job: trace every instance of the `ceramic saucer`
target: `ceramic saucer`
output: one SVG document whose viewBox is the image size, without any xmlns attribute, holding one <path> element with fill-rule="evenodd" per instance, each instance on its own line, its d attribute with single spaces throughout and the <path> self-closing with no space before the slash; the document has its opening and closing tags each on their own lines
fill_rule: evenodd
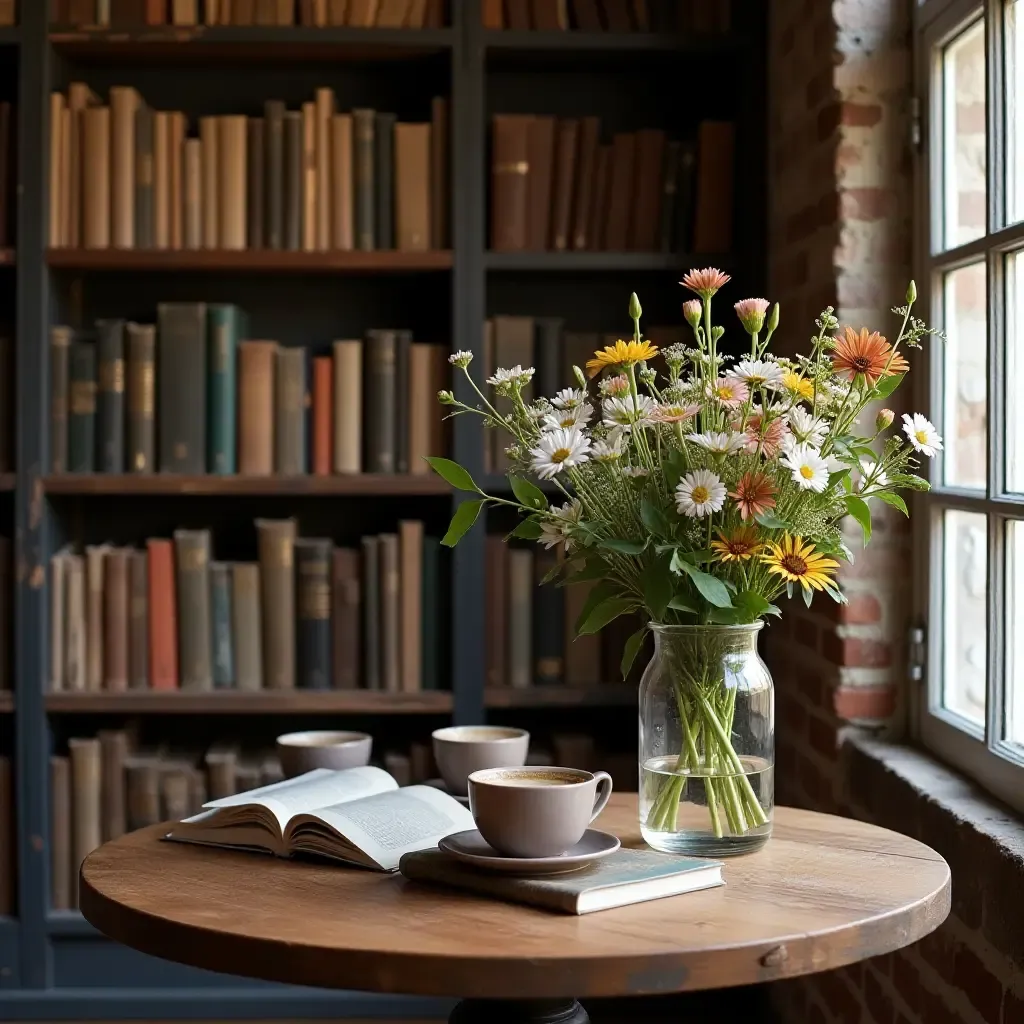
<svg viewBox="0 0 1024 1024">
<path fill-rule="evenodd" d="M 468 796 L 459 795 L 451 792 L 446 782 L 440 778 L 427 780 L 424 784 L 442 791 L 451 796 L 465 806 L 469 807 L 469 800 Z"/>
<path fill-rule="evenodd" d="M 483 838 L 478 830 L 469 830 L 447 836 L 438 843 L 439 849 L 452 858 L 484 870 L 509 874 L 532 875 L 557 874 L 576 870 L 619 849 L 621 843 L 617 837 L 595 829 L 588 829 L 576 845 L 561 855 L 551 857 L 523 858 L 505 856 L 494 850 Z"/>
</svg>

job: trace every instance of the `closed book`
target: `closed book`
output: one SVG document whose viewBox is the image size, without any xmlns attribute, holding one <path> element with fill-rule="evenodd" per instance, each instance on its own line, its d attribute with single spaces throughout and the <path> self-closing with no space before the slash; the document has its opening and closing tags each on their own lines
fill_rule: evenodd
<svg viewBox="0 0 1024 1024">
<path fill-rule="evenodd" d="M 64 586 L 65 594 L 65 655 L 64 675 L 65 689 L 72 692 L 86 691 L 87 649 L 86 606 L 86 577 L 84 556 L 69 553 L 66 557 Z"/>
<path fill-rule="evenodd" d="M 66 472 L 69 468 L 68 436 L 70 391 L 69 372 L 69 361 L 72 331 L 68 326 L 52 326 L 50 333 L 50 472 L 56 474 Z"/>
<path fill-rule="evenodd" d="M 125 834 L 127 826 L 127 811 L 125 781 L 125 766 L 129 751 L 129 734 L 123 729 L 105 729 L 96 733 L 100 746 L 101 768 L 101 821 L 103 842 L 109 842 Z"/>
<path fill-rule="evenodd" d="M 125 321 L 118 319 L 96 321 L 98 367 L 97 424 L 97 467 L 98 472 L 119 474 L 124 472 L 125 432 L 124 426 L 125 412 L 125 356 L 124 345 Z"/>
<path fill-rule="evenodd" d="M 331 688 L 332 663 L 331 640 L 331 588 L 333 543 L 330 539 L 304 538 L 295 541 L 295 563 L 298 610 L 296 643 L 298 659 L 297 685 L 304 689 L 322 690 Z"/>
<path fill-rule="evenodd" d="M 363 406 L 367 412 L 363 465 L 365 472 L 395 473 L 396 444 L 395 439 L 395 381 L 397 332 L 390 330 L 371 330 L 367 332 L 365 346 L 365 370 Z"/>
<path fill-rule="evenodd" d="M 580 122 L 579 142 L 575 180 L 575 190 L 572 207 L 571 249 L 583 251 L 590 247 L 589 229 L 590 225 L 590 215 L 596 182 L 600 128 L 600 120 L 596 117 L 583 117 Z"/>
<path fill-rule="evenodd" d="M 274 443 L 275 439 L 274 388 L 278 346 L 275 341 L 242 341 L 238 348 L 238 472 L 245 475 L 271 475 L 274 471 Z"/>
<path fill-rule="evenodd" d="M 561 592 L 564 596 L 564 638 L 563 647 L 565 659 L 565 684 L 574 687 L 592 687 L 601 681 L 601 644 L 599 635 L 595 634 L 576 636 L 575 625 L 593 588 L 594 583 L 578 583 L 562 588 Z"/>
<path fill-rule="evenodd" d="M 49 692 L 59 692 L 65 689 L 65 594 L 67 571 L 68 550 L 64 549 L 51 556 L 49 582 L 50 619 L 49 623 L 50 631 L 49 662 L 50 679 Z"/>
<path fill-rule="evenodd" d="M 72 903 L 77 906 L 78 890 L 78 874 L 85 857 L 102 844 L 101 794 L 102 778 L 100 743 L 98 739 L 71 738 L 68 742 L 72 787 Z"/>
<path fill-rule="evenodd" d="M 359 340 L 338 340 L 333 343 L 334 394 L 334 471 L 338 473 L 357 473 L 362 471 L 362 403 L 363 381 L 363 342 Z"/>
<path fill-rule="evenodd" d="M 557 912 L 580 915 L 691 892 L 723 884 L 721 862 L 667 855 L 653 850 L 624 848 L 595 862 L 585 870 L 546 877 L 526 878 L 480 871 L 463 865 L 436 849 L 406 854 L 400 859 L 400 870 L 404 876 L 418 882 L 433 883 Z"/>
<path fill-rule="evenodd" d="M 50 116 L 48 202 L 48 244 L 50 248 L 62 247 L 68 245 L 67 236 L 68 232 L 67 215 L 62 208 L 67 195 L 66 180 L 70 174 L 69 156 L 64 150 L 65 141 L 70 144 L 70 137 L 66 138 L 62 129 L 63 114 L 66 109 L 66 101 L 62 92 L 54 91 L 50 94 L 49 112 Z"/>
<path fill-rule="evenodd" d="M 433 97 L 431 107 L 430 144 L 430 208 L 429 212 L 430 234 L 429 248 L 437 250 L 449 248 L 450 141 L 449 128 L 449 103 L 445 97 Z"/>
<path fill-rule="evenodd" d="M 564 605 L 563 592 L 552 583 L 541 585 L 541 580 L 558 565 L 559 556 L 556 549 L 545 550 L 538 548 L 534 558 L 535 586 L 533 610 L 533 680 L 538 684 L 556 685 L 562 683 L 564 672 L 564 626 L 563 621 Z"/>
<path fill-rule="evenodd" d="M 613 137 L 604 244 L 604 248 L 609 251 L 625 251 L 629 237 L 629 224 L 632 211 L 636 146 L 636 135 L 628 133 L 618 133 Z"/>
<path fill-rule="evenodd" d="M 243 333 L 243 313 L 237 306 L 229 304 L 211 304 L 207 307 L 208 355 L 208 434 L 207 469 L 210 473 L 225 475 L 235 473 L 237 440 L 236 423 L 236 393 L 238 386 L 237 362 L 239 341 Z"/>
<path fill-rule="evenodd" d="M 378 28 L 400 28 L 404 26 L 411 0 L 379 0 L 375 23 Z"/>
<path fill-rule="evenodd" d="M 602 0 L 602 5 L 605 18 L 605 23 L 608 31 L 615 33 L 627 33 L 633 31 L 634 27 L 630 9 L 630 0 Z"/>
<path fill-rule="evenodd" d="M 198 250 L 203 248 L 202 166 L 202 145 L 200 139 L 185 139 L 182 151 L 183 177 L 183 247 L 188 250 Z"/>
<path fill-rule="evenodd" d="M 401 205 L 401 194 L 396 198 L 396 179 L 399 193 L 403 186 L 402 173 L 411 174 L 410 170 L 403 161 L 416 159 L 417 163 L 416 172 L 423 190 L 429 191 L 428 165 L 426 161 L 419 163 L 422 154 L 409 152 L 408 141 L 399 144 L 395 113 L 379 112 L 375 115 L 374 134 L 374 163 L 376 176 L 374 193 L 375 207 L 375 248 L 389 250 L 396 248 L 396 214 Z"/>
<path fill-rule="evenodd" d="M 483 28 L 489 30 L 501 30 L 505 27 L 504 20 L 504 9 L 503 0 L 482 0 L 481 5 L 481 16 Z M 549 2 L 549 0 L 543 0 L 544 3 Z"/>
<path fill-rule="evenodd" d="M 732 246 L 733 190 L 735 127 L 732 122 L 703 121 L 698 128 L 696 178 L 696 199 L 693 229 L 693 248 L 695 252 L 713 254 L 728 252 Z"/>
<path fill-rule="evenodd" d="M 167 0 L 145 0 L 145 21 L 147 25 L 152 26 L 167 24 Z"/>
<path fill-rule="evenodd" d="M 156 325 L 128 323 L 126 327 L 127 339 L 127 429 L 126 456 L 128 471 L 136 473 L 152 473 L 155 469 L 155 371 Z"/>
<path fill-rule="evenodd" d="M 210 603 L 212 630 L 212 666 L 213 688 L 218 689 L 234 688 L 235 680 L 232 626 L 232 568 L 228 563 L 215 561 L 210 564 Z"/>
<path fill-rule="evenodd" d="M 154 111 L 143 102 L 136 106 L 135 119 L 134 194 L 135 246 L 141 249 L 151 249 L 154 245 Z"/>
<path fill-rule="evenodd" d="M 347 20 L 349 0 L 326 0 L 327 6 L 327 23 L 331 26 L 344 26 L 351 23 Z"/>
<path fill-rule="evenodd" d="M 87 107 L 81 114 L 83 125 L 83 245 L 87 249 L 109 248 L 110 243 L 110 210 L 111 188 L 110 163 L 110 108 L 103 106 Z"/>
<path fill-rule="evenodd" d="M 160 466 L 161 472 L 201 474 L 206 471 L 207 364 L 207 307 L 205 303 L 159 303 L 157 309 L 158 333 L 158 355 Z"/>
<path fill-rule="evenodd" d="M 219 247 L 226 250 L 241 250 L 247 248 L 247 118 L 243 115 L 229 115 L 218 118 L 218 140 L 217 155 L 218 163 Z"/>
<path fill-rule="evenodd" d="M 220 136 L 217 117 L 208 116 L 199 118 L 200 139 L 202 220 L 203 249 L 218 249 L 220 245 L 220 209 L 219 188 L 220 182 L 219 149 Z"/>
<path fill-rule="evenodd" d="M 554 177 L 554 194 L 552 202 L 551 247 L 559 252 L 570 248 L 574 191 L 577 174 L 577 153 L 580 122 L 576 119 L 561 119 L 558 123 Z"/>
<path fill-rule="evenodd" d="M 276 0 L 276 24 L 280 27 L 290 26 L 295 24 L 295 4 L 294 0 Z"/>
<path fill-rule="evenodd" d="M 184 148 L 186 128 L 186 120 L 183 112 L 175 111 L 168 114 L 168 142 L 170 210 L 169 217 L 169 247 L 173 250 L 181 250 L 184 246 Z"/>
<path fill-rule="evenodd" d="M 302 104 L 301 114 L 302 136 L 302 251 L 313 251 L 317 250 L 318 216 L 318 185 L 316 139 L 317 119 L 316 105 L 313 101 Z"/>
<path fill-rule="evenodd" d="M 332 680 L 334 689 L 354 689 L 360 686 L 361 603 L 360 566 L 360 551 L 348 548 L 335 548 L 332 557 Z"/>
<path fill-rule="evenodd" d="M 527 248 L 536 251 L 547 249 L 551 235 L 553 178 L 555 170 L 556 118 L 537 115 L 528 124 L 529 142 L 529 170 L 527 179 L 528 207 Z"/>
<path fill-rule="evenodd" d="M 395 413 L 394 434 L 395 454 L 394 461 L 395 471 L 399 473 L 409 473 L 409 448 L 410 398 L 411 376 L 410 365 L 412 342 L 412 332 L 408 330 L 395 331 L 396 338 L 395 353 L 395 394 L 394 405 Z"/>
<path fill-rule="evenodd" d="M 396 201 L 397 233 L 397 248 L 408 251 L 423 251 L 431 248 L 431 138 L 432 126 L 427 124 L 400 123 L 394 126 L 394 165 L 397 178 Z M 390 173 L 385 170 L 382 174 L 382 186 L 387 187 Z"/>
<path fill-rule="evenodd" d="M 564 322 L 562 318 L 552 317 L 537 317 L 535 321 L 535 352 L 533 365 L 536 366 L 536 385 L 539 393 L 548 396 L 553 396 L 559 391 L 566 379 L 563 375 L 563 356 L 562 333 Z"/>
<path fill-rule="evenodd" d="M 296 523 L 295 519 L 278 520 L 256 519 L 262 597 L 263 635 L 263 663 L 265 687 L 272 690 L 291 690 L 295 688 L 295 672 L 296 664 L 294 546 L 296 534 Z"/>
<path fill-rule="evenodd" d="M 175 530 L 174 535 L 175 553 L 180 686 L 182 690 L 205 692 L 213 689 L 211 642 L 210 573 L 211 539 L 209 530 Z"/>
<path fill-rule="evenodd" d="M 443 632 L 440 611 L 441 577 L 441 548 L 440 539 L 436 537 L 424 537 L 423 547 L 421 599 L 422 615 L 421 638 L 422 690 L 436 690 L 441 688 L 441 663 Z"/>
<path fill-rule="evenodd" d="M 571 0 L 571 8 L 576 28 L 580 31 L 593 32 L 600 32 L 604 28 L 599 11 L 598 0 Z"/>
<path fill-rule="evenodd" d="M 408 444 L 408 472 L 417 475 L 426 475 L 432 472 L 426 460 L 426 456 L 442 456 L 444 452 L 443 434 L 444 422 L 444 408 L 437 400 L 438 391 L 447 387 L 448 365 L 445 346 L 415 342 L 409 349 Z"/>
<path fill-rule="evenodd" d="M 419 692 L 422 688 L 423 570 L 424 532 L 422 520 L 404 520 L 399 522 L 399 623 L 400 657 L 399 671 L 401 692 Z"/>
<path fill-rule="evenodd" d="M 675 251 L 674 232 L 678 191 L 678 183 L 682 146 L 680 141 L 670 141 L 666 143 L 662 165 L 661 188 L 661 199 L 658 229 L 658 250 L 666 253 Z"/>
<path fill-rule="evenodd" d="M 533 366 L 534 346 L 534 325 L 532 317 L 506 316 L 495 316 L 493 320 L 495 363 L 498 367 Z M 504 452 L 505 438 L 499 431 L 493 431 L 492 441 L 495 446 L 492 458 L 495 471 L 504 473 L 508 466 L 508 459 Z M 510 398 L 495 397 L 495 408 L 505 416 L 513 410 Z M 532 401 L 533 385 L 527 385 L 522 391 L 523 401 Z"/>
<path fill-rule="evenodd" d="M 274 436 L 275 458 L 274 468 L 276 473 L 284 475 L 298 475 L 306 472 L 306 420 L 307 350 L 302 347 L 283 346 L 277 349 L 276 360 L 275 415 Z"/>
<path fill-rule="evenodd" d="M 54 755 L 50 758 L 50 908 L 55 911 L 73 910 L 72 897 L 72 856 L 71 843 L 72 821 L 70 761 L 67 757 Z M 5 845 L 3 849 L 7 851 L 13 848 Z"/>
<path fill-rule="evenodd" d="M 145 755 L 130 756 L 126 764 L 127 826 L 132 831 L 163 821 L 160 793 L 161 767 L 157 757 Z"/>
<path fill-rule="evenodd" d="M 286 109 L 282 100 L 267 100 L 264 106 L 264 150 L 263 161 L 264 223 L 265 247 L 272 250 L 284 249 L 285 155 L 284 129 Z"/>
<path fill-rule="evenodd" d="M 299 251 L 302 247 L 303 169 L 302 150 L 302 115 L 298 112 L 287 111 L 284 118 L 284 175 L 283 210 L 284 248 L 289 251 Z"/>
<path fill-rule="evenodd" d="M 62 140 L 62 147 L 59 155 L 64 164 L 61 170 L 64 180 L 61 197 L 60 213 L 64 221 L 64 244 L 77 248 L 83 244 L 83 200 L 84 178 L 83 168 L 84 148 L 84 123 L 82 112 L 87 107 L 97 105 L 100 100 L 85 82 L 71 82 L 68 87 L 67 108 L 69 113 L 66 138 Z"/>
<path fill-rule="evenodd" d="M 380 604 L 381 598 L 380 575 L 380 547 L 379 538 L 365 535 L 361 540 L 362 561 L 361 565 L 362 627 L 362 651 L 363 687 L 372 690 L 382 689 Z"/>
<path fill-rule="evenodd" d="M 515 31 L 526 31 L 536 27 L 531 22 L 531 0 L 505 0 L 505 20 L 507 29 Z"/>
<path fill-rule="evenodd" d="M 375 22 L 380 0 L 347 0 L 347 25 L 354 27 L 372 27 Z"/>
<path fill-rule="evenodd" d="M 68 470 L 69 472 L 93 472 L 95 468 L 95 431 L 96 409 L 96 346 L 89 342 L 71 341 L 69 356 Z"/>
<path fill-rule="evenodd" d="M 375 111 L 368 109 L 354 109 L 352 113 L 354 138 L 353 166 L 355 239 L 355 249 L 372 252 L 377 247 L 375 226 L 376 222 L 375 137 Z"/>
<path fill-rule="evenodd" d="M 597 149 L 592 200 L 588 222 L 587 237 L 587 249 L 592 250 L 605 250 L 606 218 L 611 177 L 612 159 L 612 145 L 599 145 Z"/>
<path fill-rule="evenodd" d="M 207 771 L 209 786 L 209 796 L 212 801 L 236 795 L 237 790 L 236 774 L 238 759 L 238 750 L 235 746 L 227 744 L 217 744 L 205 752 L 204 761 Z"/>
<path fill-rule="evenodd" d="M 210 26 L 214 26 L 221 23 L 221 5 L 220 0 L 205 0 L 203 7 L 204 24 Z"/>
<path fill-rule="evenodd" d="M 199 24 L 198 12 L 199 6 L 199 0 L 171 0 L 171 23 L 180 26 L 191 27 Z"/>
<path fill-rule="evenodd" d="M 634 182 L 634 201 L 628 243 L 630 250 L 653 252 L 657 247 L 662 193 L 663 166 L 666 138 L 665 131 L 646 129 L 636 132 L 636 152 Z"/>
<path fill-rule="evenodd" d="M 508 682 L 511 687 L 519 689 L 529 688 L 533 681 L 533 638 L 534 552 L 526 549 L 513 548 L 508 551 Z"/>
<path fill-rule="evenodd" d="M 129 548 L 111 548 L 105 553 L 102 570 L 103 634 L 103 689 L 113 692 L 123 692 L 128 689 L 129 657 Z"/>
<path fill-rule="evenodd" d="M 232 0 L 232 24 L 236 26 L 250 26 L 255 24 L 256 0 Z"/>
<path fill-rule="evenodd" d="M 333 454 L 332 448 L 333 436 L 334 375 L 333 362 L 330 356 L 318 356 L 313 359 L 312 416 L 312 471 L 315 475 L 326 476 L 332 474 Z"/>
<path fill-rule="evenodd" d="M 115 248 L 135 248 L 135 147 L 136 113 L 141 101 L 138 92 L 131 86 L 112 86 L 109 93 L 110 103 L 110 131 L 111 245 Z"/>
<path fill-rule="evenodd" d="M 178 821 L 194 812 L 191 799 L 191 774 L 188 766 L 181 763 L 163 763 L 161 767 L 160 779 L 161 815 L 162 819 Z"/>
<path fill-rule="evenodd" d="M 490 687 L 500 687 L 508 684 L 507 614 L 509 593 L 508 584 L 508 548 L 500 535 L 487 535 L 485 550 L 485 615 L 484 630 L 485 652 L 485 686 Z"/>
<path fill-rule="evenodd" d="M 531 0 L 531 6 L 532 24 L 534 29 L 544 31 L 564 31 L 568 29 L 567 0 Z"/>
<path fill-rule="evenodd" d="M 529 143 L 531 116 L 503 114 L 493 116 L 491 219 L 491 248 L 497 251 L 516 251 L 526 249 L 528 244 L 528 181 L 530 166 L 530 150 Z"/>
<path fill-rule="evenodd" d="M 129 554 L 129 608 L 128 631 L 128 685 L 130 690 L 144 690 L 149 688 L 149 607 L 148 556 L 145 551 L 131 550 Z"/>
<path fill-rule="evenodd" d="M 150 688 L 160 691 L 175 690 L 179 688 L 177 608 L 173 542 L 163 539 L 149 539 L 147 543 L 148 565 L 149 647 L 150 658 L 149 667 Z"/>
<path fill-rule="evenodd" d="M 260 575 L 260 566 L 256 563 L 233 563 L 232 568 L 232 587 L 231 602 L 232 624 L 232 644 L 234 656 L 235 684 L 238 690 L 249 692 L 263 689 L 262 630 Z"/>
<path fill-rule="evenodd" d="M 331 244 L 332 249 L 347 251 L 353 249 L 353 163 L 352 142 L 353 120 L 350 114 L 337 114 L 331 118 L 331 221 L 332 225 Z"/>
<path fill-rule="evenodd" d="M 255 24 L 261 26 L 273 26 L 276 21 L 276 0 L 255 0 Z"/>
<path fill-rule="evenodd" d="M 380 669 L 381 689 L 387 692 L 401 692 L 400 577 L 400 556 L 399 539 L 396 534 L 379 534 L 379 608 L 380 630 Z"/>
<path fill-rule="evenodd" d="M 332 163 L 332 120 L 335 108 L 335 98 L 333 90 L 329 88 L 318 88 L 315 93 L 316 173 L 317 186 L 316 237 L 316 247 L 320 252 L 331 249 L 333 220 L 332 205 L 333 194 L 332 177 L 334 170 Z"/>
<path fill-rule="evenodd" d="M 171 248 L 171 221 L 172 217 L 171 176 L 171 147 L 172 139 L 170 112 L 156 111 L 154 115 L 154 179 L 153 192 L 154 214 L 153 244 L 156 249 L 164 250 Z"/>
</svg>

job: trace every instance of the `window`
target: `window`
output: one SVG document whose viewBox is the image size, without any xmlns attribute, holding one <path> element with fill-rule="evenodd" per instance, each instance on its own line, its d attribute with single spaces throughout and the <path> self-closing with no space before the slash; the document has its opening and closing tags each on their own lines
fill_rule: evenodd
<svg viewBox="0 0 1024 1024">
<path fill-rule="evenodd" d="M 926 352 L 927 372 L 918 378 L 919 395 L 944 438 L 944 450 L 930 467 L 932 490 L 921 501 L 928 514 L 917 522 L 918 610 L 927 627 L 926 690 L 917 718 L 922 741 L 1024 812 L 1024 0 L 923 0 L 916 9 L 917 71 L 923 130 L 917 194 L 922 202 L 917 258 L 919 289 L 931 323 L 944 329 L 946 342 L 935 341 Z"/>
</svg>

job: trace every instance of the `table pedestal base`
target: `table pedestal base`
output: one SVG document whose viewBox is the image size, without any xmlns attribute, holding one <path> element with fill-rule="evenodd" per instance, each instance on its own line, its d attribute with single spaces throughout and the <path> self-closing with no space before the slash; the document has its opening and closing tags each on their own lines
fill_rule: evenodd
<svg viewBox="0 0 1024 1024">
<path fill-rule="evenodd" d="M 590 1017 L 577 1000 L 517 1001 L 482 1000 L 466 1000 L 457 1005 L 449 1019 L 449 1024 L 590 1024 Z"/>
</svg>

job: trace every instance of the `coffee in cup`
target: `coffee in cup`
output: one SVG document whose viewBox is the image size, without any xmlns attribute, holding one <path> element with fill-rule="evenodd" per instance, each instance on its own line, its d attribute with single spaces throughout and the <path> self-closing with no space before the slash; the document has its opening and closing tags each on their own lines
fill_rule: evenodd
<svg viewBox="0 0 1024 1024">
<path fill-rule="evenodd" d="M 313 730 L 286 734 L 277 737 L 276 744 L 283 773 L 289 779 L 318 768 L 337 770 L 363 766 L 369 763 L 373 741 L 370 735 L 362 732 Z"/>
<path fill-rule="evenodd" d="M 460 796 L 466 796 L 468 776 L 472 773 L 486 768 L 523 765 L 526 760 L 530 737 L 526 730 L 508 727 L 481 725 L 445 727 L 434 731 L 432 735 L 434 756 L 439 770 L 450 792 Z"/>
</svg>

